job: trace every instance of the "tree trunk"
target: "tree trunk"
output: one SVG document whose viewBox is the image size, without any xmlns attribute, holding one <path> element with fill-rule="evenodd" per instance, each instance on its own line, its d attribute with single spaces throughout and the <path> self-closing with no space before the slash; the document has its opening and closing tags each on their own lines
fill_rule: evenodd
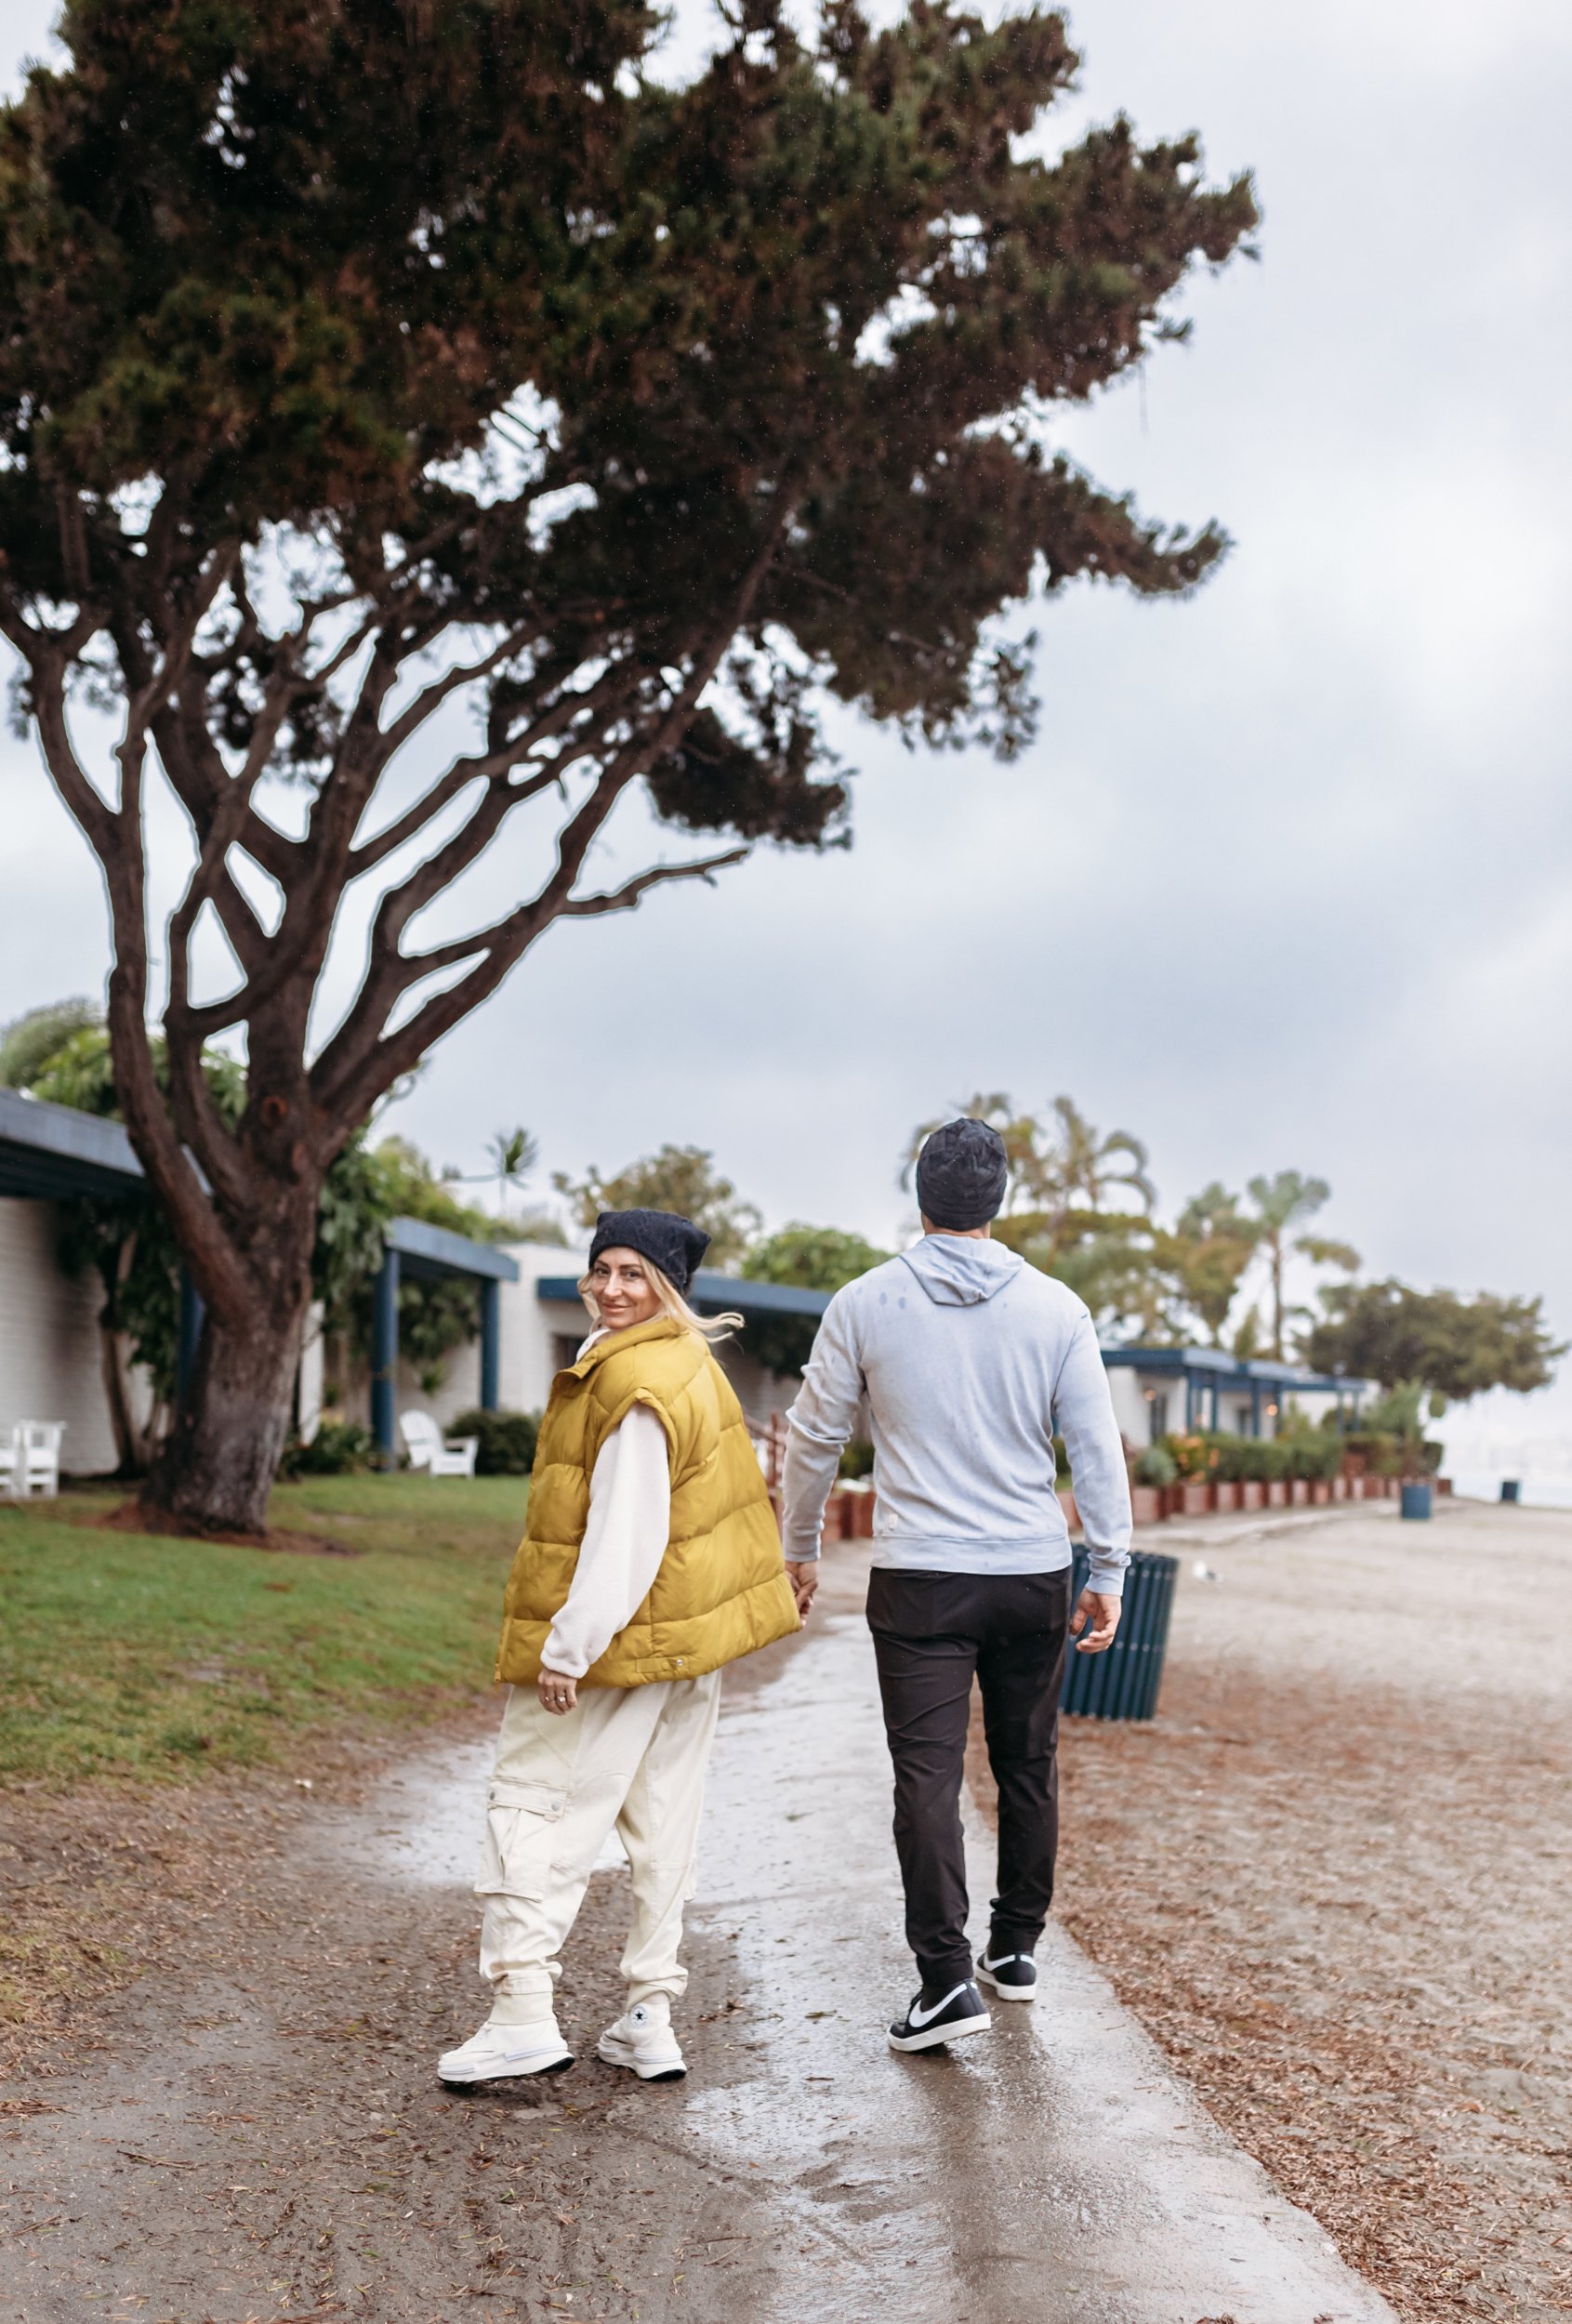
<svg viewBox="0 0 1572 2324">
<path fill-rule="evenodd" d="M 269 1498 L 286 1435 L 300 1341 L 301 1313 L 280 1313 L 261 1308 L 240 1325 L 210 1309 L 205 1320 L 195 1373 L 141 1498 L 150 1523 L 171 1520 L 181 1529 L 260 1536 L 265 1530 Z"/>
</svg>

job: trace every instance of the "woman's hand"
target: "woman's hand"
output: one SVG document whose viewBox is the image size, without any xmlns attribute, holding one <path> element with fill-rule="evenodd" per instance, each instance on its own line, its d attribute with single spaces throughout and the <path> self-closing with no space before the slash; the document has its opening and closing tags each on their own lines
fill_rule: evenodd
<svg viewBox="0 0 1572 2324">
<path fill-rule="evenodd" d="M 576 1680 L 568 1674 L 542 1666 L 537 1681 L 537 1693 L 543 1708 L 554 1715 L 564 1715 L 573 1710 L 576 1703 Z"/>
<path fill-rule="evenodd" d="M 799 1620 L 805 1622 L 811 1611 L 819 1581 L 819 1560 L 791 1561 L 786 1562 L 786 1570 L 796 1599 Z"/>
</svg>

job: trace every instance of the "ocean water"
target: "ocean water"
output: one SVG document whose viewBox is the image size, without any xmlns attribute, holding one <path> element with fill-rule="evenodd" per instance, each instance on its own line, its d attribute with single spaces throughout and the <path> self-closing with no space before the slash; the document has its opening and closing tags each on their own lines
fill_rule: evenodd
<svg viewBox="0 0 1572 2324">
<path fill-rule="evenodd" d="M 1499 1501 L 1500 1485 L 1507 1472 L 1444 1467 L 1442 1473 L 1449 1478 L 1457 1498 L 1495 1502 Z M 1549 1509 L 1572 1509 L 1572 1482 L 1552 1479 L 1537 1479 L 1531 1474 L 1521 1476 L 1519 1498 L 1521 1505 Z"/>
</svg>

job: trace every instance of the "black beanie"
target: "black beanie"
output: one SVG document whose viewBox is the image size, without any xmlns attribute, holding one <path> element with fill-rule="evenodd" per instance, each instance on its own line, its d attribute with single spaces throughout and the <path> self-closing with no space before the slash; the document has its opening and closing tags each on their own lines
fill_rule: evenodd
<svg viewBox="0 0 1572 2324">
<path fill-rule="evenodd" d="M 1006 1151 L 1000 1135 L 987 1122 L 962 1116 L 933 1131 L 921 1149 L 915 1174 L 921 1214 L 936 1227 L 957 1230 L 978 1228 L 997 1215 L 1005 1196 L 1008 1175 Z"/>
<path fill-rule="evenodd" d="M 600 1212 L 588 1257 L 589 1267 L 608 1248 L 632 1248 L 658 1267 L 680 1293 L 686 1294 L 694 1274 L 709 1245 L 710 1237 L 688 1220 L 677 1214 L 648 1208 Z"/>
</svg>

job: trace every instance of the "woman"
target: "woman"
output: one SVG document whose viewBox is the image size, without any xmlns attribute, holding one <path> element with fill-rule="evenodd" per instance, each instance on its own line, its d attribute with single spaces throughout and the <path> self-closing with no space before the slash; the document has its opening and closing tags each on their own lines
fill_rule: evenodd
<svg viewBox="0 0 1572 2324">
<path fill-rule="evenodd" d="M 496 1676 L 510 1683 L 489 1799 L 479 1894 L 483 1901 L 480 1970 L 494 1990 L 491 2016 L 472 2040 L 440 2059 L 439 2077 L 452 2086 L 560 2070 L 574 2063 L 553 2015 L 559 1958 L 600 1852 L 614 1826 L 632 1867 L 632 1925 L 622 1961 L 628 2008 L 599 2040 L 600 2055 L 648 2080 L 677 2080 L 686 2071 L 669 2011 L 687 1985 L 678 1956 L 724 1664 L 797 1630 L 799 1621 L 766 1489 L 737 1400 L 707 1342 L 740 1318 L 701 1322 L 683 1298 L 709 1237 L 674 1213 L 632 1210 L 600 1214 L 581 1291 L 595 1325 L 575 1365 L 556 1377 L 542 1424 L 523 1537 L 508 1586 Z"/>
</svg>

